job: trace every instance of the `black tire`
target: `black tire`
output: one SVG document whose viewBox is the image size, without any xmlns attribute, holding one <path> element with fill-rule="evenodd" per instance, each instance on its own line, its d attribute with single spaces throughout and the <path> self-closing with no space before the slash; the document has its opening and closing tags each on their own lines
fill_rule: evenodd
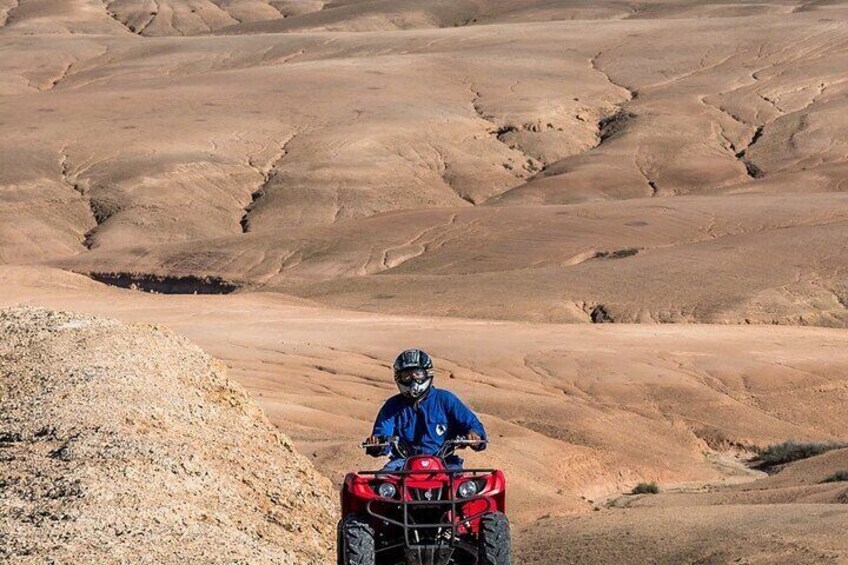
<svg viewBox="0 0 848 565">
<path fill-rule="evenodd" d="M 359 515 L 349 515 L 341 520 L 338 527 L 337 548 L 339 565 L 376 565 L 374 531 L 366 517 Z"/>
<path fill-rule="evenodd" d="M 511 565 L 511 542 L 509 521 L 505 514 L 498 512 L 486 513 L 481 519 L 479 539 L 479 565 Z"/>
</svg>

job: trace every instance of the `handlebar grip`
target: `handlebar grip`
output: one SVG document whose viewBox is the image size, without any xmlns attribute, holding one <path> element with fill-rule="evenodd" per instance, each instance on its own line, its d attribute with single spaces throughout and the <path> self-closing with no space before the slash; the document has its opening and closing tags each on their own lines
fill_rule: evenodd
<svg viewBox="0 0 848 565">
<path fill-rule="evenodd" d="M 390 446 L 397 444 L 399 440 L 399 436 L 377 436 L 381 441 L 375 444 L 371 444 L 364 442 L 360 443 L 360 448 L 380 448 Z"/>
</svg>

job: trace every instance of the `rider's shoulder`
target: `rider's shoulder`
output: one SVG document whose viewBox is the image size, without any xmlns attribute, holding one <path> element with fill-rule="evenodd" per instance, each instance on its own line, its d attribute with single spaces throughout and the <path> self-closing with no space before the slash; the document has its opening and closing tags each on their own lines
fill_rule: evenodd
<svg viewBox="0 0 848 565">
<path fill-rule="evenodd" d="M 384 403 L 384 409 L 389 409 L 389 410 L 401 408 L 405 403 L 405 399 L 402 394 L 397 394 L 387 399 Z"/>
<path fill-rule="evenodd" d="M 458 396 L 454 393 L 445 389 L 437 388 L 434 387 L 432 391 L 431 391 L 437 399 L 443 403 L 452 403 L 459 402 Z"/>
</svg>

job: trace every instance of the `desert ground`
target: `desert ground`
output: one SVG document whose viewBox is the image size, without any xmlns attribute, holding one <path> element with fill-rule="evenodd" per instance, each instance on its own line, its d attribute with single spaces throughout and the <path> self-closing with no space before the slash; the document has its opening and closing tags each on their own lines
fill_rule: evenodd
<svg viewBox="0 0 848 565">
<path fill-rule="evenodd" d="M 39 306 L 169 327 L 221 361 L 273 423 L 324 476 L 337 483 L 346 470 L 375 465 L 357 450 L 382 400 L 394 392 L 389 365 L 399 350 L 418 345 L 436 357 L 438 385 L 455 391 L 480 413 L 492 437 L 491 448 L 470 460 L 505 469 L 517 563 L 848 562 L 848 484 L 821 482 L 848 466 L 844 448 L 764 473 L 747 463 L 760 448 L 786 441 L 848 443 L 848 3 L 839 1 L 316 0 L 0 0 L 0 307 Z M 628 495 L 634 484 L 658 482 L 659 495 Z"/>
</svg>

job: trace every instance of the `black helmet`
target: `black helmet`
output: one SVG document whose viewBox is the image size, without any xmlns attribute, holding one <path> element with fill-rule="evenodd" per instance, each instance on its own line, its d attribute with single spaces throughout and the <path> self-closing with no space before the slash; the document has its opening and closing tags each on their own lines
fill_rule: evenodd
<svg viewBox="0 0 848 565">
<path fill-rule="evenodd" d="M 400 354 L 396 359 L 393 365 L 394 378 L 400 392 L 404 396 L 413 400 L 421 398 L 426 394 L 432 384 L 434 373 L 432 360 L 426 352 L 418 349 L 408 349 Z"/>
</svg>

